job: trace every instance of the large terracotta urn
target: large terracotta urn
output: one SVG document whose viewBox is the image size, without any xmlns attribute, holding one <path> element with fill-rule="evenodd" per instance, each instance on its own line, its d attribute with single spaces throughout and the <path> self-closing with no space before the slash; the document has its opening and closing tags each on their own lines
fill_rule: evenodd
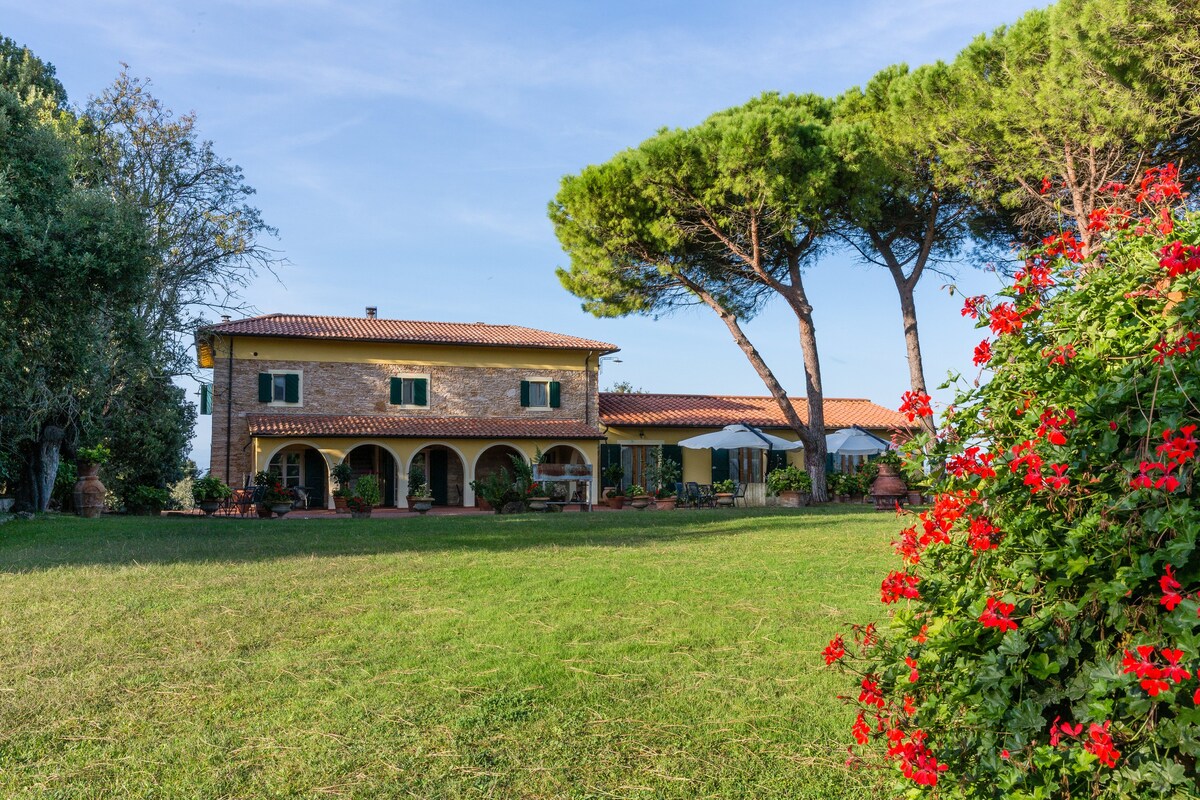
<svg viewBox="0 0 1200 800">
<path fill-rule="evenodd" d="M 107 490 L 98 477 L 99 464 L 80 460 L 77 464 L 78 479 L 73 489 L 73 501 L 77 514 L 86 518 L 96 518 L 102 513 Z"/>
<path fill-rule="evenodd" d="M 893 465 L 886 463 L 881 463 L 877 477 L 871 484 L 870 491 L 875 500 L 875 506 L 877 510 L 891 510 L 895 508 L 895 504 L 905 499 L 908 493 L 907 486 Z"/>
</svg>

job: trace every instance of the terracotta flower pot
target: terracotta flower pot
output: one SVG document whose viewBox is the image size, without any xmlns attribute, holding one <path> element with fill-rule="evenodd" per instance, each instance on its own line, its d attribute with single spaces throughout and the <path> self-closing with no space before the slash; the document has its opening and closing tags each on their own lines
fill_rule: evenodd
<svg viewBox="0 0 1200 800">
<path fill-rule="evenodd" d="M 787 490 L 779 492 L 779 506 L 787 508 L 799 508 L 802 504 L 802 496 L 801 492 L 792 490 Z"/>
<path fill-rule="evenodd" d="M 645 509 L 650 503 L 652 499 L 650 495 L 635 495 L 630 501 L 630 505 L 634 508 L 640 510 Z"/>
<path fill-rule="evenodd" d="M 734 494 L 732 493 L 719 492 L 714 494 L 717 505 L 722 506 L 732 506 L 734 502 Z"/>
<path fill-rule="evenodd" d="M 656 498 L 655 505 L 657 510 L 668 511 L 676 509 L 677 497 L 673 496 L 669 497 L 661 498 Z"/>
<path fill-rule="evenodd" d="M 339 513 L 344 514 L 348 512 L 348 500 L 346 497 L 339 495 L 334 496 L 335 513 Z"/>
<path fill-rule="evenodd" d="M 907 499 L 908 487 L 892 465 L 883 462 L 880 466 L 878 475 L 872 483 L 870 489 L 875 501 L 876 510 L 893 510 L 896 503 L 903 499 Z"/>
<path fill-rule="evenodd" d="M 102 513 L 107 490 L 98 477 L 99 463 L 80 461 L 77 464 L 78 479 L 73 489 L 73 498 L 74 506 L 78 515 L 87 518 L 96 518 Z"/>
<path fill-rule="evenodd" d="M 610 508 L 617 509 L 622 509 L 626 498 L 621 495 L 611 497 L 607 497 L 607 502 Z"/>
</svg>

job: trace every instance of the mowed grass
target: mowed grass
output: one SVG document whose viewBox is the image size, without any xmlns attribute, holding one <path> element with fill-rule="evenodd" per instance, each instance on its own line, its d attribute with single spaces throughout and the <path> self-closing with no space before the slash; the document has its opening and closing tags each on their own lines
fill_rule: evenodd
<svg viewBox="0 0 1200 800">
<path fill-rule="evenodd" d="M 843 768 L 852 715 L 834 698 L 853 684 L 824 668 L 819 651 L 844 624 L 879 618 L 878 583 L 889 564 L 894 515 L 831 507 L 798 511 L 688 511 L 352 520 L 46 519 L 0 526 L 0 798 L 273 798 L 280 797 L 873 798 L 872 776 Z"/>
</svg>

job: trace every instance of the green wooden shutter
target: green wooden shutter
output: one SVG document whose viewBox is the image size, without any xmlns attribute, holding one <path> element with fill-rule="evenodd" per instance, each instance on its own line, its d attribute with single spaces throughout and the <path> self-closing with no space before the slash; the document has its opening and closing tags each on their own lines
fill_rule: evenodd
<svg viewBox="0 0 1200 800">
<path fill-rule="evenodd" d="M 773 470 L 786 468 L 788 460 L 786 451 L 771 451 L 768 453 L 767 466 L 768 475 Z"/>
<path fill-rule="evenodd" d="M 530 395 L 529 382 L 522 379 L 520 387 L 520 403 L 522 407 L 529 407 L 530 403 Z"/>
<path fill-rule="evenodd" d="M 273 376 L 269 373 L 259 373 L 258 378 L 258 398 L 260 403 L 270 403 L 273 399 Z"/>
<path fill-rule="evenodd" d="M 413 379 L 413 404 L 419 406 L 428 406 L 427 379 L 423 378 Z"/>
<path fill-rule="evenodd" d="M 832 474 L 835 470 L 835 463 L 834 454 L 830 453 L 826 453 L 825 464 L 826 474 Z"/>
<path fill-rule="evenodd" d="M 212 415 L 213 411 L 213 388 L 211 384 L 200 384 L 200 404 L 199 413 L 202 415 Z"/>
<path fill-rule="evenodd" d="M 600 474 L 602 480 L 604 471 L 611 464 L 621 464 L 621 446 L 616 444 L 600 444 Z"/>
<path fill-rule="evenodd" d="M 299 386 L 299 375 L 295 374 L 288 374 L 284 376 L 285 380 L 285 402 L 290 403 L 298 403 L 300 399 Z"/>
<path fill-rule="evenodd" d="M 390 394 L 389 403 L 395 405 L 400 405 L 403 401 L 402 393 L 403 379 L 393 376 L 390 380 Z"/>
<path fill-rule="evenodd" d="M 549 384 L 549 404 L 551 408 L 560 408 L 560 396 L 561 392 L 560 387 L 560 382 L 556 381 L 551 381 Z"/>
<path fill-rule="evenodd" d="M 712 452 L 712 481 L 714 484 L 720 481 L 728 480 L 730 476 L 730 451 L 726 449 L 714 449 Z"/>
</svg>

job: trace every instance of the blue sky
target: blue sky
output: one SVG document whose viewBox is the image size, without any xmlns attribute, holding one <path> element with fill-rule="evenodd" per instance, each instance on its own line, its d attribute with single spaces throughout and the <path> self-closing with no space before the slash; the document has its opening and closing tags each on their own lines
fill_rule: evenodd
<svg viewBox="0 0 1200 800">
<path fill-rule="evenodd" d="M 245 294 L 258 311 L 358 315 L 371 304 L 385 317 L 520 324 L 609 341 L 622 347 L 621 364 L 605 364 L 602 386 L 624 379 L 653 392 L 764 394 L 761 382 L 715 317 L 700 308 L 660 319 L 594 320 L 559 285 L 553 269 L 566 262 L 544 212 L 562 176 L 640 142 L 661 127 L 687 126 L 765 91 L 839 93 L 894 62 L 918 64 L 951 57 L 972 38 L 1043 4 L 1022 0 L 864 0 L 781 2 L 434 3 L 267 0 L 260 2 L 1 2 L 0 31 L 54 64 L 73 102 L 81 104 L 111 81 L 124 61 L 176 112 L 196 111 L 203 134 L 223 156 L 242 166 L 267 221 L 280 230 L 274 246 L 289 262 L 277 279 L 263 275 Z M 866 397 L 894 408 L 908 381 L 895 289 L 887 274 L 833 255 L 805 277 L 813 303 L 827 396 Z M 950 369 L 971 373 L 971 352 L 982 336 L 959 313 L 961 299 L 947 297 L 944 277 L 928 274 L 917 294 L 928 380 L 936 384 Z M 749 332 L 790 393 L 805 390 L 793 316 L 777 304 L 749 325 Z M 957 283 L 971 295 L 996 289 L 996 277 L 964 267 Z M 201 420 L 193 455 L 207 466 L 208 420 Z"/>
</svg>

